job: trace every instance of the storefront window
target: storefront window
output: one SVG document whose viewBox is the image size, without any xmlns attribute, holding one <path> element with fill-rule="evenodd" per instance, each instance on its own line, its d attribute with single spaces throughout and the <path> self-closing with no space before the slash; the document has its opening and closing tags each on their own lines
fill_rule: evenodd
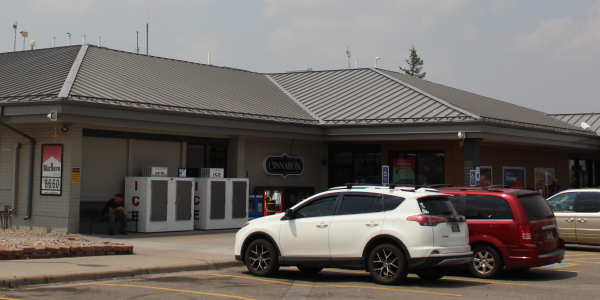
<svg viewBox="0 0 600 300">
<path fill-rule="evenodd" d="M 422 186 L 434 184 L 441 184 L 445 183 L 445 163 L 443 151 L 427 152 L 418 152 L 412 151 L 408 152 L 398 151 L 392 151 L 389 155 L 389 163 L 391 170 L 391 181 L 396 184 L 407 185 L 418 185 Z"/>
<path fill-rule="evenodd" d="M 226 146 L 213 146 L 205 145 L 187 144 L 186 163 L 186 169 L 187 177 L 200 177 L 200 170 L 203 168 L 225 168 L 226 164 Z"/>
<path fill-rule="evenodd" d="M 344 185 L 348 183 L 360 183 L 381 184 L 381 154 L 379 145 L 359 145 L 355 146 L 349 145 L 332 145 L 330 149 L 329 187 Z"/>
</svg>

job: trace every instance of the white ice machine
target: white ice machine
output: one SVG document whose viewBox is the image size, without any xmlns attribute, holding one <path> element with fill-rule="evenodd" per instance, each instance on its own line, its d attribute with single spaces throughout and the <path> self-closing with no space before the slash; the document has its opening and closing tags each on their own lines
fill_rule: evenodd
<svg viewBox="0 0 600 300">
<path fill-rule="evenodd" d="M 248 220 L 247 206 L 249 195 L 249 183 L 247 178 L 195 178 L 196 182 L 194 190 L 194 229 L 202 229 L 204 230 L 211 229 L 241 228 Z"/>
<path fill-rule="evenodd" d="M 194 185 L 194 178 L 164 177 L 126 177 L 124 201 L 127 210 L 137 215 L 139 219 L 138 226 L 138 232 L 145 232 L 185 231 L 194 229 L 194 220 L 193 215 L 194 205 L 193 201 Z M 135 231 L 135 222 L 128 222 L 127 231 Z"/>
</svg>

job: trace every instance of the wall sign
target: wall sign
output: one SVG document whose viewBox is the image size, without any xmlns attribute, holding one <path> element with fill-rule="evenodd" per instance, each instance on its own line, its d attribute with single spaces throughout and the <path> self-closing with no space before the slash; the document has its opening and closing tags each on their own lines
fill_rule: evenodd
<svg viewBox="0 0 600 300">
<path fill-rule="evenodd" d="M 519 167 L 503 167 L 503 184 L 509 187 L 518 188 L 526 188 L 525 181 L 525 168 Z"/>
<path fill-rule="evenodd" d="M 42 145 L 42 158 L 41 181 L 41 188 L 40 195 L 56 195 L 60 196 L 62 193 L 62 163 L 63 145 Z"/>
<path fill-rule="evenodd" d="M 285 178 L 289 175 L 301 175 L 304 169 L 304 165 L 303 161 L 301 157 L 292 157 L 285 154 L 281 156 L 269 156 L 264 159 L 263 164 L 263 168 L 266 173 L 270 175 L 279 175 Z"/>
<path fill-rule="evenodd" d="M 80 182 L 80 177 L 81 169 L 79 168 L 72 168 L 72 184 L 79 184 Z"/>
</svg>

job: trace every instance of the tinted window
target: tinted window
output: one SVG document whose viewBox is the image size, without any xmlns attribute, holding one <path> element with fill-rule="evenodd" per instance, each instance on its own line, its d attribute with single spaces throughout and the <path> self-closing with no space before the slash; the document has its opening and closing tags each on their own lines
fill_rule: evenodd
<svg viewBox="0 0 600 300">
<path fill-rule="evenodd" d="M 564 193 L 553 197 L 547 201 L 548 203 L 554 211 L 567 212 L 573 212 L 574 210 L 575 201 L 577 193 Z"/>
<path fill-rule="evenodd" d="M 459 214 L 464 215 L 464 207 L 459 206 L 460 200 L 461 195 L 454 195 L 454 196 L 450 198 L 450 202 L 451 202 L 458 213 Z"/>
<path fill-rule="evenodd" d="M 529 221 L 533 221 L 554 218 L 554 215 L 551 208 L 541 195 L 529 195 L 527 196 L 522 196 L 518 198 L 522 205 L 528 217 Z"/>
<path fill-rule="evenodd" d="M 405 199 L 405 198 L 394 196 L 388 195 L 384 195 L 383 202 L 384 200 L 384 210 L 387 211 L 393 210 L 397 208 Z"/>
<path fill-rule="evenodd" d="M 579 192 L 577 199 L 577 205 L 576 212 L 600 212 L 600 192 Z"/>
<path fill-rule="evenodd" d="M 334 195 L 326 197 L 317 199 L 312 201 L 306 205 L 298 209 L 294 214 L 294 218 L 314 217 L 332 215 L 335 202 L 337 198 L 337 195 Z"/>
<path fill-rule="evenodd" d="M 351 214 L 370 213 L 374 211 L 374 204 L 378 197 L 375 197 L 375 195 L 344 195 L 340 208 L 339 213 L 340 215 Z"/>
<path fill-rule="evenodd" d="M 422 198 L 418 200 L 419 205 L 422 214 L 429 215 L 457 214 L 457 213 L 449 199 L 445 197 L 439 197 L 441 198 L 435 197 L 437 198 Z"/>
<path fill-rule="evenodd" d="M 503 198 L 493 196 L 481 195 L 467 195 L 467 198 L 465 215 L 467 219 L 512 219 L 512 214 L 509 206 Z"/>
</svg>

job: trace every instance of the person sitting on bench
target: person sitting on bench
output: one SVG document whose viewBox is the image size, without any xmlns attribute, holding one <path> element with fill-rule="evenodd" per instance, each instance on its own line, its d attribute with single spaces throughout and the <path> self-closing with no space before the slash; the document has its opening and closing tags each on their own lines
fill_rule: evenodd
<svg viewBox="0 0 600 300">
<path fill-rule="evenodd" d="M 128 235 L 125 231 L 127 223 L 127 211 L 124 206 L 123 198 L 123 194 L 119 193 L 112 199 L 108 200 L 105 206 L 103 211 L 103 215 L 109 219 L 109 235 L 114 235 L 115 233 L 114 224 L 116 220 L 120 222 L 119 234 L 124 235 Z"/>
</svg>

